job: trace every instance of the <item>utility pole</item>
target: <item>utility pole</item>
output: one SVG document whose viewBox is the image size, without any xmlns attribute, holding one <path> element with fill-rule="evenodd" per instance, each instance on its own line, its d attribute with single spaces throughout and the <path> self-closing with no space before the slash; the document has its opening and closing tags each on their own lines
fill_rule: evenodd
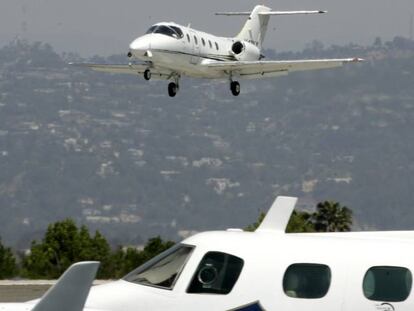
<svg viewBox="0 0 414 311">
<path fill-rule="evenodd" d="M 412 40 L 414 39 L 414 15 L 412 14 L 411 13 L 410 20 L 410 24 L 409 35 L 409 39 Z"/>
</svg>

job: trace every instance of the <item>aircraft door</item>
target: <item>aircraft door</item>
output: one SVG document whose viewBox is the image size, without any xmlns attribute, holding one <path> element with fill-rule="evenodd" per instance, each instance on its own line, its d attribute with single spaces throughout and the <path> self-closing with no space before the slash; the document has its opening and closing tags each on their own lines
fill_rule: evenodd
<svg viewBox="0 0 414 311">
<path fill-rule="evenodd" d="M 194 31 L 190 31 L 191 40 L 192 44 L 192 53 L 190 63 L 195 65 L 199 63 L 200 61 L 200 48 L 201 40 Z"/>
</svg>

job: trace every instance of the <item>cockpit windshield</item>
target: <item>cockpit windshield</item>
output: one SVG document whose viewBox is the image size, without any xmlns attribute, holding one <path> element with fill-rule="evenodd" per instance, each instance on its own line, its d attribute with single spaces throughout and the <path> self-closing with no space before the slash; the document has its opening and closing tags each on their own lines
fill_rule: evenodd
<svg viewBox="0 0 414 311">
<path fill-rule="evenodd" d="M 182 31 L 179 27 L 171 25 L 153 25 L 155 26 L 150 27 L 146 34 L 150 34 L 155 33 L 166 35 L 174 38 L 179 39 L 184 37 L 184 35 Z"/>
<path fill-rule="evenodd" d="M 130 273 L 124 277 L 124 280 L 138 284 L 162 288 L 165 289 L 173 289 L 176 282 L 187 261 L 192 253 L 193 247 L 180 244 L 169 249 Z"/>
</svg>

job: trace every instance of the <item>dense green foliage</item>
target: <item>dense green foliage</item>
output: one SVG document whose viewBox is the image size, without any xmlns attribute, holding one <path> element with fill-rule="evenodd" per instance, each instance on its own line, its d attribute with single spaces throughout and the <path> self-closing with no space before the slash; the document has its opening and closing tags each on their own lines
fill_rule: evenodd
<svg viewBox="0 0 414 311">
<path fill-rule="evenodd" d="M 341 206 L 339 202 L 329 201 L 325 201 L 317 204 L 316 211 L 312 213 L 304 211 L 299 212 L 295 211 L 293 212 L 288 224 L 286 231 L 288 233 L 321 232 L 344 232 L 351 231 L 351 227 L 353 222 L 352 215 L 352 211 L 348 208 L 344 206 Z M 248 226 L 245 230 L 248 231 L 255 231 L 261 223 L 266 215 L 265 213 L 261 213 L 259 216 L 257 221 L 253 224 Z"/>
<path fill-rule="evenodd" d="M 346 232 L 351 230 L 352 222 L 352 212 L 348 207 L 342 206 L 337 202 L 329 201 L 325 201 L 317 204 L 317 212 L 313 214 L 311 218 L 314 225 L 315 231 L 320 232 Z"/>
<path fill-rule="evenodd" d="M 5 247 L 2 243 L 0 238 L 0 279 L 4 279 L 13 277 L 16 275 L 17 271 L 16 260 L 10 248 Z"/>
<path fill-rule="evenodd" d="M 73 220 L 68 219 L 66 220 L 49 225 L 44 238 L 41 242 L 33 241 L 31 248 L 30 255 L 24 258 L 23 263 L 24 272 L 25 276 L 32 278 L 58 278 L 72 263 L 80 261 L 94 260 L 103 262 L 99 277 L 109 277 L 106 267 L 110 254 L 110 248 L 105 238 L 97 231 L 93 237 L 89 233 L 88 229 L 84 226 L 78 228 Z"/>
</svg>

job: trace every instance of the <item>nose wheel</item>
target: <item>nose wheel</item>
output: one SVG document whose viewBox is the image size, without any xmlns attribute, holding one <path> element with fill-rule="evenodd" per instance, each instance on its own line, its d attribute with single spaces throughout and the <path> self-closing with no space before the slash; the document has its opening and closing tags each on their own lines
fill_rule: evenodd
<svg viewBox="0 0 414 311">
<path fill-rule="evenodd" d="M 144 79 L 148 81 L 151 79 L 151 71 L 148 69 L 144 71 Z"/>
<path fill-rule="evenodd" d="M 237 81 L 231 81 L 230 86 L 231 91 L 234 96 L 238 96 L 240 93 L 240 83 Z"/>
</svg>

